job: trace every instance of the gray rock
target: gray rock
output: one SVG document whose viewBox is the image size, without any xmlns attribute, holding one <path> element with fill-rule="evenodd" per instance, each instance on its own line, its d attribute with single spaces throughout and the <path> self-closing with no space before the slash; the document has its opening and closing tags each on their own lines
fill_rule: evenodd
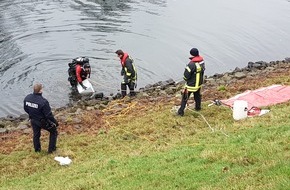
<svg viewBox="0 0 290 190">
<path fill-rule="evenodd" d="M 169 87 L 165 89 L 166 94 L 174 94 L 177 90 L 177 88 L 175 87 Z"/>
<path fill-rule="evenodd" d="M 23 130 L 28 128 L 28 126 L 23 124 L 21 124 L 16 128 L 19 130 Z"/>
<path fill-rule="evenodd" d="M 162 81 L 160 81 L 154 84 L 153 83 L 153 87 L 161 86 L 162 85 Z"/>
<path fill-rule="evenodd" d="M 164 96 L 168 95 L 167 94 L 167 92 L 162 90 L 162 91 L 159 92 L 159 95 Z"/>
<path fill-rule="evenodd" d="M 85 110 L 89 111 L 94 110 L 94 107 L 89 106 L 85 108 L 87 109 Z"/>
<path fill-rule="evenodd" d="M 16 118 L 12 116 L 8 115 L 6 118 L 6 120 L 10 121 L 14 121 Z"/>
<path fill-rule="evenodd" d="M 12 125 L 12 121 L 9 121 L 5 119 L 5 120 L 0 121 L 0 128 L 5 128 Z"/>
<path fill-rule="evenodd" d="M 13 126 L 5 128 L 9 131 L 13 131 L 17 130 L 17 128 Z"/>
<path fill-rule="evenodd" d="M 170 85 L 175 85 L 175 81 L 173 79 L 169 79 L 165 81 Z"/>
<path fill-rule="evenodd" d="M 19 117 L 20 120 L 24 120 L 29 118 L 28 114 L 21 114 Z"/>
<path fill-rule="evenodd" d="M 290 57 L 286 57 L 285 60 L 287 63 L 290 63 Z"/>
<path fill-rule="evenodd" d="M 265 68 L 270 64 L 268 63 L 263 61 L 259 61 L 254 63 L 253 62 L 249 62 L 248 64 L 248 68 L 254 68 L 261 69 Z"/>
<path fill-rule="evenodd" d="M 4 128 L 5 126 L 5 122 L 4 121 L 0 121 L 0 128 Z"/>
<path fill-rule="evenodd" d="M 9 131 L 5 128 L 0 128 L 0 134 L 2 134 L 7 132 Z"/>
<path fill-rule="evenodd" d="M 94 109 L 98 109 L 96 110 L 100 109 L 100 105 L 98 104 L 94 106 Z"/>
<path fill-rule="evenodd" d="M 106 108 L 107 106 L 107 105 L 102 103 L 102 105 L 101 103 L 99 108 L 102 109 Z"/>
<path fill-rule="evenodd" d="M 243 70 L 238 67 L 236 67 L 233 72 L 241 72 Z"/>
<path fill-rule="evenodd" d="M 144 87 L 145 91 L 153 87 L 153 85 L 149 84 Z"/>
<path fill-rule="evenodd" d="M 83 122 L 81 120 L 77 118 L 73 118 L 72 121 L 73 123 L 78 124 Z"/>
<path fill-rule="evenodd" d="M 225 83 L 229 82 L 232 78 L 229 74 L 224 75 L 221 79 L 224 81 L 225 81 Z"/>
<path fill-rule="evenodd" d="M 78 115 L 82 113 L 83 112 L 81 108 L 78 108 L 75 113 L 76 114 Z"/>
<path fill-rule="evenodd" d="M 242 72 L 238 72 L 234 74 L 234 77 L 238 79 L 241 79 L 246 77 L 246 74 Z"/>
<path fill-rule="evenodd" d="M 137 98 L 148 97 L 149 97 L 149 94 L 145 92 L 141 92 L 137 94 Z"/>
<path fill-rule="evenodd" d="M 267 67 L 266 69 L 265 67 L 265 72 L 270 72 L 276 69 L 273 67 Z"/>
<path fill-rule="evenodd" d="M 219 74 L 217 73 L 212 76 L 214 79 L 220 78 L 224 75 L 223 74 Z"/>
<path fill-rule="evenodd" d="M 216 80 L 213 78 L 208 78 L 205 80 L 205 84 L 207 84 L 212 85 L 216 83 Z"/>
</svg>

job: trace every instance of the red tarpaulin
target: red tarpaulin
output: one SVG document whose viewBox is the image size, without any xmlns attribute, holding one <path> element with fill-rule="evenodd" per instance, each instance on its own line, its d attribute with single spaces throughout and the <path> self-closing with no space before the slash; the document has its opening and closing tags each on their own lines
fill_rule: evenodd
<svg viewBox="0 0 290 190">
<path fill-rule="evenodd" d="M 248 105 L 248 110 L 249 110 L 253 107 L 260 107 L 265 106 L 272 105 L 289 101 L 290 99 L 290 86 L 276 85 L 271 85 L 273 86 L 264 87 L 256 90 L 250 91 L 252 90 L 248 90 L 241 94 L 239 94 L 229 99 L 225 100 L 221 100 L 222 103 L 228 106 L 233 107 L 233 104 L 235 100 L 242 100 L 247 101 Z"/>
</svg>

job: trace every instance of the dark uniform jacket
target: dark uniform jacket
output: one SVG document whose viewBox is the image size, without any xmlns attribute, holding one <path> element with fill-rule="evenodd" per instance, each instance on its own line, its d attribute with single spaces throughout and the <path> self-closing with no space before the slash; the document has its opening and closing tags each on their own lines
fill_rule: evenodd
<svg viewBox="0 0 290 190">
<path fill-rule="evenodd" d="M 203 83 L 203 79 L 205 67 L 203 58 L 200 56 L 196 56 L 192 58 L 191 59 L 191 60 L 186 67 L 184 73 L 184 79 L 186 82 L 186 87 L 188 91 L 193 92 L 197 91 L 201 86 Z"/>
<path fill-rule="evenodd" d="M 32 120 L 35 120 L 41 122 L 43 121 L 43 118 L 47 123 L 48 121 L 52 122 L 57 125 L 57 122 L 53 115 L 51 111 L 51 108 L 48 101 L 44 98 L 43 98 L 41 93 L 34 93 L 26 96 L 24 100 L 24 110 L 29 114 L 29 118 Z"/>
<path fill-rule="evenodd" d="M 133 81 L 133 82 L 137 79 L 137 75 L 135 65 L 134 67 L 133 61 L 129 56 L 126 52 L 121 60 L 121 62 L 122 68 L 121 75 L 124 75 L 124 81 Z"/>
</svg>

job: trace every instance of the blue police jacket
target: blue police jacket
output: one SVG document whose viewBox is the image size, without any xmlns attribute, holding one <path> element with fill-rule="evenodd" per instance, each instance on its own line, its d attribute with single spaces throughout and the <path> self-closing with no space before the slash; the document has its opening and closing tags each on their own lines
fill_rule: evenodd
<svg viewBox="0 0 290 190">
<path fill-rule="evenodd" d="M 26 96 L 24 100 L 24 110 L 29 114 L 29 118 L 32 120 L 34 120 L 41 121 L 42 119 L 49 120 L 54 123 L 57 123 L 51 111 L 51 108 L 48 101 L 43 97 L 41 93 L 34 93 Z"/>
</svg>

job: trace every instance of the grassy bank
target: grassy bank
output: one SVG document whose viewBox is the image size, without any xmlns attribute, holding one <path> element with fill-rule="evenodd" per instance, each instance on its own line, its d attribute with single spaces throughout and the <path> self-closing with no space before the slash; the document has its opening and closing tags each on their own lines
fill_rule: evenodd
<svg viewBox="0 0 290 190">
<path fill-rule="evenodd" d="M 0 189 L 152 189 L 290 189 L 290 102 L 269 107 L 271 111 L 265 115 L 238 121 L 232 120 L 232 112 L 229 108 L 222 106 L 206 106 L 211 102 L 207 101 L 202 103 L 203 110 L 199 113 L 187 109 L 184 117 L 177 117 L 170 112 L 173 105 L 173 100 L 167 101 L 163 100 L 141 105 L 134 99 L 123 113 L 116 115 L 103 115 L 101 119 L 104 125 L 93 133 L 67 134 L 60 134 L 58 144 L 60 156 L 68 156 L 74 161 L 68 166 L 60 166 L 54 159 L 54 155 L 48 155 L 44 152 L 37 154 L 32 151 L 31 136 L 19 136 L 17 140 L 17 149 L 9 154 L 0 154 Z M 283 84 L 290 84 L 289 77 L 287 73 L 272 80 L 264 80 L 264 86 L 283 81 Z M 43 147 L 47 147 L 47 134 L 42 137 Z M 90 115 L 85 116 L 89 121 Z"/>
</svg>

